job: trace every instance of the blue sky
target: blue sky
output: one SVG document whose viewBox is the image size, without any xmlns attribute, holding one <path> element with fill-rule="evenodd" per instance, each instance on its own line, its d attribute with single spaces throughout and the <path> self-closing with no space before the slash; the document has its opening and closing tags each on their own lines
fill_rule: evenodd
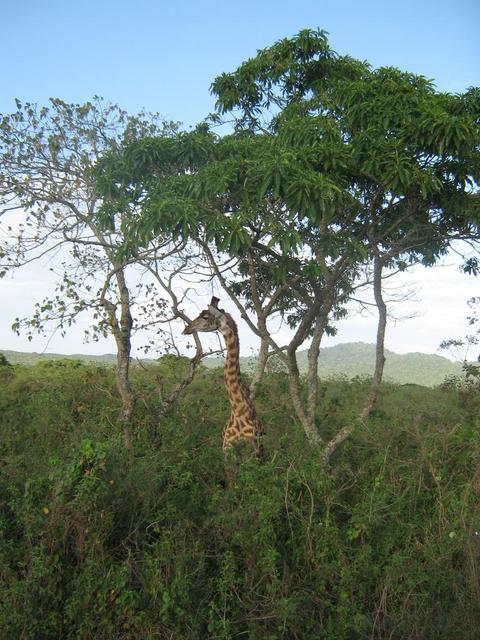
<svg viewBox="0 0 480 640">
<path fill-rule="evenodd" d="M 97 94 L 133 113 L 145 108 L 191 127 L 215 108 L 208 88 L 217 74 L 232 70 L 259 49 L 308 27 L 328 30 L 331 46 L 339 53 L 369 61 L 374 67 L 388 65 L 428 76 L 442 90 L 457 92 L 480 83 L 480 0 L 395 0 L 295 0 L 220 2 L 141 0 L 89 0 L 75 1 L 2 0 L 0 53 L 3 63 L 0 84 L 0 114 L 15 110 L 14 98 L 44 104 L 53 96 L 72 102 L 83 102 Z M 441 339 L 464 335 L 467 298 L 478 294 L 478 282 L 461 274 L 453 256 L 450 268 L 424 271 L 409 278 L 419 286 L 415 302 L 402 308 L 400 313 L 418 315 L 409 321 L 389 326 L 386 346 L 400 352 L 416 350 L 435 352 Z M 9 327 L 15 316 L 29 315 L 35 302 L 50 292 L 52 283 L 47 265 L 36 265 L 0 282 L 0 349 L 96 353 L 114 351 L 112 342 L 82 345 L 82 323 L 63 341 L 56 334 L 50 342 L 41 337 L 30 343 L 12 333 Z M 343 323 L 334 342 L 354 340 L 375 341 L 375 319 L 355 316 Z M 251 345 L 247 336 L 242 342 L 247 352 Z"/>
<path fill-rule="evenodd" d="M 209 85 L 217 74 L 231 70 L 257 50 L 307 27 L 327 29 L 334 50 L 371 62 L 374 66 L 391 65 L 425 75 L 435 80 L 440 89 L 457 91 L 479 83 L 480 37 L 480 2 L 476 0 L 438 0 L 390 2 L 386 0 L 320 0 L 219 2 L 140 0 L 105 0 L 74 2 L 51 0 L 4 0 L 2 4 L 2 33 L 0 49 L 3 62 L 0 95 L 0 113 L 14 110 L 13 97 L 44 104 L 51 96 L 81 102 L 96 94 L 115 102 L 131 112 L 146 108 L 189 125 L 196 123 L 213 109 L 213 100 L 209 93 Z"/>
</svg>

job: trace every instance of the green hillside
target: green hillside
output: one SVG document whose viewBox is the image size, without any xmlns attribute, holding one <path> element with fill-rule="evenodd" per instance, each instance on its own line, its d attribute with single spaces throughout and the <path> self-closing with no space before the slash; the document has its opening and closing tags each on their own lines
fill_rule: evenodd
<svg viewBox="0 0 480 640">
<path fill-rule="evenodd" d="M 384 377 L 385 381 L 401 384 L 418 384 L 426 386 L 435 386 L 442 383 L 446 377 L 462 375 L 461 364 L 452 362 L 446 358 L 438 355 L 419 353 L 398 354 L 387 350 Z M 375 345 L 359 342 L 342 344 L 322 349 L 319 364 L 319 374 L 320 378 L 343 377 L 350 379 L 360 376 L 369 376 L 373 374 L 375 359 Z M 93 355 L 74 354 L 70 355 L 29 353 L 5 350 L 4 354 L 10 363 L 15 364 L 32 365 L 44 360 L 74 359 L 99 364 L 113 365 L 117 359 L 114 354 Z M 307 351 L 299 351 L 298 356 L 299 369 L 302 373 L 307 371 Z M 240 358 L 242 369 L 247 372 L 255 367 L 255 357 Z M 212 368 L 223 366 L 224 358 L 206 358 L 203 362 L 207 367 Z M 155 362 L 150 359 L 142 359 L 143 364 Z"/>
<path fill-rule="evenodd" d="M 0 350 L 11 364 L 33 365 L 39 362 L 49 360 L 62 360 L 66 359 L 73 360 L 80 360 L 93 363 L 110 365 L 116 363 L 116 356 L 112 354 L 94 355 L 74 354 L 64 355 L 66 354 L 47 353 L 25 352 L 6 350 Z"/>
<path fill-rule="evenodd" d="M 386 350 L 386 361 L 384 375 L 384 380 L 400 384 L 418 384 L 428 386 L 435 386 L 442 383 L 446 377 L 461 375 L 461 364 L 452 362 L 446 358 L 438 355 L 419 353 L 397 354 L 391 351 Z M 361 376 L 369 376 L 373 374 L 375 361 L 375 345 L 359 342 L 342 344 L 322 349 L 319 362 L 319 374 L 320 378 L 343 377 L 349 379 Z M 298 356 L 298 364 L 301 372 L 307 372 L 307 351 L 299 351 Z M 250 357 L 241 359 L 242 368 L 247 371 L 254 367 L 255 359 Z M 205 364 L 211 367 L 222 366 L 223 362 L 222 358 L 206 358 Z"/>
<path fill-rule="evenodd" d="M 386 350 L 385 354 L 386 358 L 384 374 L 384 380 L 402 384 L 412 383 L 428 386 L 434 386 L 442 383 L 447 376 L 461 375 L 461 364 L 452 362 L 446 358 L 435 354 L 413 353 L 399 354 Z M 328 377 L 332 375 L 345 375 L 349 378 L 373 374 L 375 362 L 375 345 L 363 343 L 346 343 L 322 350 L 319 362 L 319 377 Z M 306 352 L 302 352 L 301 369 L 307 370 Z"/>
</svg>

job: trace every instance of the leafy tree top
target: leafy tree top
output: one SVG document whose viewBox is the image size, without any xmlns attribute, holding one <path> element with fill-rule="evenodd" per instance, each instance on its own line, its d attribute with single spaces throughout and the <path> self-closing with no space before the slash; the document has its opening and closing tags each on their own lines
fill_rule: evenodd
<svg viewBox="0 0 480 640">
<path fill-rule="evenodd" d="M 357 259 L 365 258 L 372 244 L 397 256 L 403 251 L 412 257 L 420 252 L 425 262 L 431 263 L 454 236 L 478 237 L 480 156 L 479 151 L 480 89 L 473 87 L 460 96 L 439 92 L 428 79 L 392 68 L 372 69 L 368 63 L 334 53 L 324 31 L 302 31 L 291 39 L 284 39 L 263 50 L 232 73 L 224 73 L 213 82 L 212 91 L 217 97 L 218 114 L 214 119 L 233 117 L 235 133 L 218 138 L 204 124 L 195 131 L 170 140 L 150 138 L 134 142 L 112 161 L 118 172 L 109 173 L 110 184 L 123 189 L 127 185 L 142 197 L 144 217 L 140 224 L 144 237 L 169 229 L 174 233 L 190 237 L 202 230 L 220 249 L 241 255 L 260 234 L 281 254 L 289 254 L 307 242 L 310 254 L 318 248 L 332 259 L 347 252 Z"/>
<path fill-rule="evenodd" d="M 315 185 L 313 176 L 329 176 L 337 186 L 359 193 L 365 198 L 369 189 L 420 201 L 432 207 L 437 204 L 454 216 L 473 207 L 478 217 L 478 204 L 470 197 L 478 184 L 480 173 L 479 142 L 480 88 L 471 88 L 460 96 L 438 92 L 427 78 L 388 67 L 373 70 L 367 63 L 338 55 L 330 48 L 325 32 L 304 30 L 292 39 L 281 40 L 244 63 L 234 72 L 222 74 L 212 83 L 212 90 L 217 97 L 217 107 L 221 114 L 233 113 L 237 130 L 247 130 L 275 135 L 278 143 L 266 170 L 272 173 L 272 186 L 280 184 L 281 174 L 291 173 L 294 166 L 303 173 L 303 180 L 298 180 L 297 200 L 311 192 L 325 191 L 325 185 Z"/>
</svg>

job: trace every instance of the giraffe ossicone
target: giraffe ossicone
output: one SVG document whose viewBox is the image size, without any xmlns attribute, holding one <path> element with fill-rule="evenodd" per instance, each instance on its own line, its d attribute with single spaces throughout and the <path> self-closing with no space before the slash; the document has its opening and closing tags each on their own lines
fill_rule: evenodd
<svg viewBox="0 0 480 640">
<path fill-rule="evenodd" d="M 188 335 L 197 332 L 208 332 L 217 331 L 223 335 L 227 352 L 224 373 L 225 386 L 231 407 L 231 415 L 223 431 L 222 446 L 225 453 L 235 442 L 246 441 L 253 444 L 256 454 L 260 452 L 259 438 L 262 432 L 261 426 L 248 392 L 240 377 L 238 328 L 231 315 L 218 308 L 219 298 L 212 297 L 210 304 L 191 322 L 185 328 L 183 333 Z"/>
</svg>

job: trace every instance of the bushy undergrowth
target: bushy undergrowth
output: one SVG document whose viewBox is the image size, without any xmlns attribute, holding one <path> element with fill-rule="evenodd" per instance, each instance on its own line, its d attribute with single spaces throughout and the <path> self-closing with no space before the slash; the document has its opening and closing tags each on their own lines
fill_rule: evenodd
<svg viewBox="0 0 480 640">
<path fill-rule="evenodd" d="M 152 447 L 149 435 L 158 399 L 157 384 L 172 385 L 176 374 L 164 364 L 156 371 L 135 370 L 134 384 L 139 393 L 131 449 L 124 447 L 113 375 L 109 369 L 65 362 L 28 368 L 4 367 L 0 372 L 0 638 L 29 640 L 214 639 L 313 639 L 477 639 L 480 626 L 480 403 L 478 391 L 468 394 L 455 388 L 431 389 L 414 386 L 385 386 L 376 413 L 336 454 L 329 472 L 320 469 L 318 453 L 307 446 L 294 418 L 283 373 L 269 373 L 257 396 L 258 410 L 266 428 L 266 462 L 224 460 L 220 446 L 220 431 L 229 412 L 220 371 L 202 371 L 160 427 L 161 442 Z M 318 420 L 330 434 L 355 417 L 368 389 L 365 381 L 323 383 Z"/>
</svg>

